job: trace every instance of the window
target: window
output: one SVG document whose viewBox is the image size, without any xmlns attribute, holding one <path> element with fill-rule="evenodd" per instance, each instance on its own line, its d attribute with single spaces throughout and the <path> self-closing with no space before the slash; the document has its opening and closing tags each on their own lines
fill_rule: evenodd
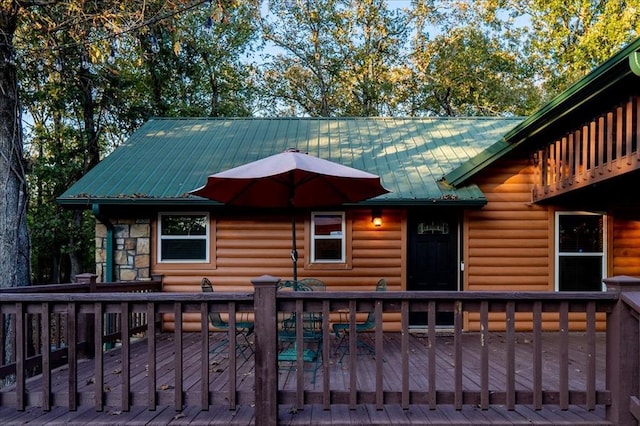
<svg viewBox="0 0 640 426">
<path fill-rule="evenodd" d="M 160 213 L 158 223 L 158 234 L 159 238 L 158 251 L 158 262 L 208 262 L 209 258 L 209 215 L 205 213 Z"/>
<path fill-rule="evenodd" d="M 344 212 L 325 212 L 321 213 L 312 213 L 311 218 L 311 261 L 318 263 L 344 263 L 346 258 L 345 241 L 345 216 Z"/>
<path fill-rule="evenodd" d="M 601 291 L 605 270 L 605 217 L 599 214 L 583 213 L 563 213 L 557 213 L 556 220 L 556 261 L 556 289 L 560 291 Z"/>
</svg>

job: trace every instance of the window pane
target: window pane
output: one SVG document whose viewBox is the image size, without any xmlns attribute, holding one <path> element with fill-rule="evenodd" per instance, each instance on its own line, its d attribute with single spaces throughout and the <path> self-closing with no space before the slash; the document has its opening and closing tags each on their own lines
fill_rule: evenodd
<svg viewBox="0 0 640 426">
<path fill-rule="evenodd" d="M 603 252 L 603 216 L 597 215 L 559 215 L 559 248 L 561 253 L 599 253 Z"/>
<path fill-rule="evenodd" d="M 162 258 L 161 260 L 206 260 L 206 239 L 163 239 L 161 242 L 162 246 L 161 248 Z"/>
<path fill-rule="evenodd" d="M 206 235 L 207 216 L 202 215 L 162 215 L 162 235 Z"/>
<path fill-rule="evenodd" d="M 602 256 L 561 256 L 559 259 L 559 291 L 602 291 Z"/>
<path fill-rule="evenodd" d="M 341 251 L 342 241 L 339 239 L 316 239 L 315 242 L 315 260 L 342 260 L 342 249 Z"/>
<path fill-rule="evenodd" d="M 342 236 L 342 215 L 314 215 L 314 232 L 316 236 Z"/>
</svg>

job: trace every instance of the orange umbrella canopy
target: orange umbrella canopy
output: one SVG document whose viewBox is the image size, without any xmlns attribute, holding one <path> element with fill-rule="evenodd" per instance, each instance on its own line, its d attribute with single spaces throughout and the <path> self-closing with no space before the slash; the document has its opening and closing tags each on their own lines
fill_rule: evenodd
<svg viewBox="0 0 640 426">
<path fill-rule="evenodd" d="M 359 202 L 389 192 L 382 186 L 379 176 L 292 150 L 283 152 L 218 173 L 209 176 L 205 185 L 190 192 L 191 194 L 221 202 L 228 205 L 258 208 L 313 208 Z M 292 243 L 293 279 L 297 281 L 297 260 L 295 218 L 295 213 L 292 217 Z"/>
<path fill-rule="evenodd" d="M 191 192 L 191 194 L 218 201 L 229 205 L 265 208 L 310 208 L 358 202 L 389 192 L 382 186 L 379 176 L 295 151 L 286 151 L 209 176 L 205 185 Z"/>
</svg>

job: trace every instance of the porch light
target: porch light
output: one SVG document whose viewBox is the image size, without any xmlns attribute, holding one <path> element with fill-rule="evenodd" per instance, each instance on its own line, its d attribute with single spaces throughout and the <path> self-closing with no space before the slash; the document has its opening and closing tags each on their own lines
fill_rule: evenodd
<svg viewBox="0 0 640 426">
<path fill-rule="evenodd" d="M 375 227 L 380 227 L 382 224 L 382 217 L 381 212 L 379 209 L 376 209 L 372 210 L 372 217 L 371 221 Z"/>
</svg>

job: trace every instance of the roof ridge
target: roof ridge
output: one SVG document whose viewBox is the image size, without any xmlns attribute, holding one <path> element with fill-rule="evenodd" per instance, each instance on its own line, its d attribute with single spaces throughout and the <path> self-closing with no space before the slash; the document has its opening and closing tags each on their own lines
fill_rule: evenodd
<svg viewBox="0 0 640 426">
<path fill-rule="evenodd" d="M 191 120 L 214 121 L 273 121 L 281 120 L 322 121 L 357 120 L 385 121 L 390 120 L 425 121 L 431 121 L 480 120 L 514 120 L 521 121 L 527 117 L 524 116 L 511 116 L 507 117 L 499 116 L 447 116 L 415 117 L 406 116 L 396 117 L 384 117 L 380 116 L 368 117 L 349 116 L 347 117 L 257 117 L 240 117 L 236 116 L 232 117 L 165 117 L 159 116 L 149 118 L 149 121 L 153 120 L 172 121 L 186 121 Z"/>
</svg>

